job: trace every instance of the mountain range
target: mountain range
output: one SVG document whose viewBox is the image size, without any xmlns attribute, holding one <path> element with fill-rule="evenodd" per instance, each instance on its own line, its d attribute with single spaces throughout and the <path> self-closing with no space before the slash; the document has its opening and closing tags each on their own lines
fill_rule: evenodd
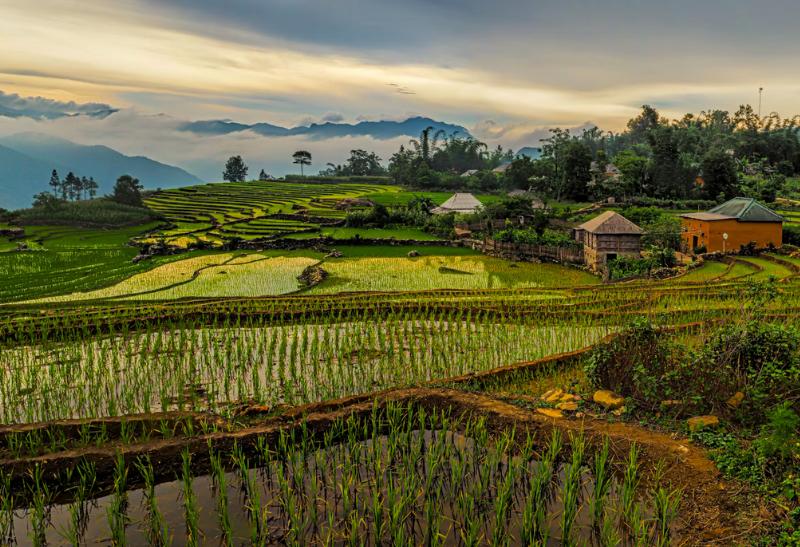
<svg viewBox="0 0 800 547">
<path fill-rule="evenodd" d="M 329 122 L 289 128 L 267 123 L 244 124 L 228 120 L 209 120 L 188 122 L 180 126 L 181 130 L 201 135 L 224 135 L 244 131 L 250 131 L 264 136 L 277 137 L 304 136 L 313 139 L 325 139 L 339 137 L 349 137 L 366 136 L 377 139 L 384 140 L 400 137 L 417 138 L 427 127 L 433 127 L 434 132 L 443 131 L 448 135 L 457 134 L 463 137 L 471 136 L 468 130 L 462 126 L 438 121 L 425 117 L 412 117 L 402 121 L 364 121 L 353 124 Z"/>
<path fill-rule="evenodd" d="M 99 195 L 110 193 L 117 178 L 123 174 L 129 174 L 139 179 L 146 188 L 171 187 L 202 183 L 199 178 L 182 169 L 140 156 L 127 156 L 111 148 L 100 145 L 81 145 L 68 140 L 37 133 L 21 133 L 0 138 L 0 208 L 16 209 L 30 206 L 33 196 L 40 192 L 50 190 L 48 183 L 52 170 L 56 169 L 62 178 L 70 171 L 79 176 L 93 177 L 99 184 Z"/>
</svg>

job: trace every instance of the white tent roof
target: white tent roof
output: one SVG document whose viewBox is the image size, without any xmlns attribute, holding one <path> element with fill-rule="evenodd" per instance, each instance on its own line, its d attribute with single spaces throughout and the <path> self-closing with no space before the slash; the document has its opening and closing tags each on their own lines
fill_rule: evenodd
<svg viewBox="0 0 800 547">
<path fill-rule="evenodd" d="M 464 213 L 473 213 L 483 206 L 471 193 L 456 193 L 439 207 L 433 209 L 433 213 L 443 214 L 451 212 Z"/>
</svg>

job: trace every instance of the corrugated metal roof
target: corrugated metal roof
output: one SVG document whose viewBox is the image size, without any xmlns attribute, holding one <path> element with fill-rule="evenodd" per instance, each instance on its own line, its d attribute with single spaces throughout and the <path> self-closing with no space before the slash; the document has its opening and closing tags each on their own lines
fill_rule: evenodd
<svg viewBox="0 0 800 547">
<path fill-rule="evenodd" d="M 687 213 L 680 215 L 681 217 L 705 221 L 728 220 L 736 219 L 735 217 L 719 214 L 708 212 L 699 212 L 695 213 Z"/>
<path fill-rule="evenodd" d="M 638 226 L 621 215 L 613 211 L 607 211 L 593 219 L 586 222 L 575 228 L 578 230 L 584 230 L 591 233 L 600 234 L 642 234 L 644 231 Z"/>
<path fill-rule="evenodd" d="M 784 218 L 774 212 L 754 199 L 750 198 L 737 197 L 709 210 L 708 212 L 727 216 L 735 218 L 740 221 L 751 222 L 782 222 Z"/>
</svg>

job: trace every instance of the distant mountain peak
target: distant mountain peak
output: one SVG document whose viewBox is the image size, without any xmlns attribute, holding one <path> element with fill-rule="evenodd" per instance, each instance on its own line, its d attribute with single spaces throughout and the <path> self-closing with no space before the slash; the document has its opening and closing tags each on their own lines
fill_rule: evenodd
<svg viewBox="0 0 800 547">
<path fill-rule="evenodd" d="M 401 121 L 384 120 L 370 121 L 362 121 L 355 123 L 323 122 L 289 128 L 263 122 L 252 124 L 243 124 L 228 120 L 202 120 L 183 124 L 178 129 L 201 135 L 222 135 L 249 130 L 265 136 L 306 136 L 312 139 L 322 139 L 352 136 L 366 136 L 382 140 L 400 137 L 416 138 L 426 127 L 433 127 L 435 131 L 444 130 L 448 135 L 457 134 L 467 137 L 471 136 L 468 130 L 462 126 L 438 121 L 422 116 L 414 116 Z"/>
<path fill-rule="evenodd" d="M 70 171 L 80 176 L 93 177 L 100 185 L 100 194 L 110 193 L 117 178 L 123 174 L 129 174 L 139 179 L 146 188 L 171 187 L 202 183 L 200 179 L 180 168 L 162 163 L 143 156 L 127 156 L 105 145 L 83 145 L 55 136 L 38 133 L 28 132 L 0 138 L 0 208 L 14 209 L 29 206 L 35 193 L 49 190 L 48 183 L 52 169 L 57 169 L 62 178 Z"/>
</svg>

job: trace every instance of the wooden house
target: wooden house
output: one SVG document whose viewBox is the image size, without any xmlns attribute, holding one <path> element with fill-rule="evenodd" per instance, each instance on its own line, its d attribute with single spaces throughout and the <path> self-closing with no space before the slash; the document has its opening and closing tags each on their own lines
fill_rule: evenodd
<svg viewBox="0 0 800 547">
<path fill-rule="evenodd" d="M 574 229 L 574 238 L 584 246 L 584 260 L 589 267 L 595 270 L 602 269 L 607 262 L 621 256 L 639 258 L 641 250 L 641 238 L 643 231 L 640 227 L 616 212 L 607 211 Z"/>
</svg>

